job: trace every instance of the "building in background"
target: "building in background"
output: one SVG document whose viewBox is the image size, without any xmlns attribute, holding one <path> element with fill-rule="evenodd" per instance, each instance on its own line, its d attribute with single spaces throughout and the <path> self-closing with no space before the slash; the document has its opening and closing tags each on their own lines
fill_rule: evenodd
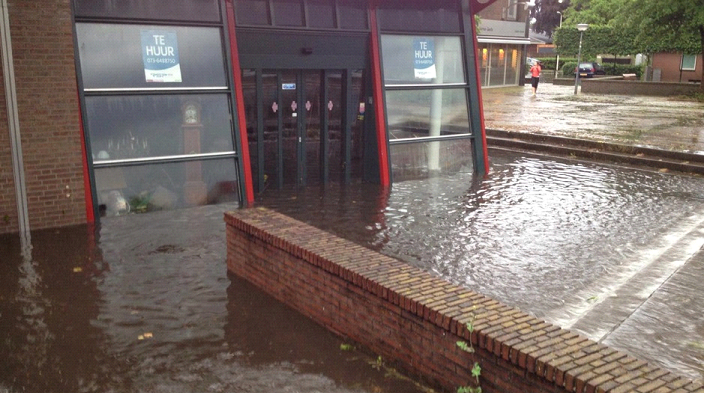
<svg viewBox="0 0 704 393">
<path fill-rule="evenodd" d="M 526 47 L 531 44 L 529 37 L 529 17 L 530 11 L 527 0 L 498 0 L 477 14 L 480 18 L 478 35 L 481 83 L 483 87 L 490 87 L 520 85 L 524 84 L 523 78 L 525 65 Z"/>
</svg>

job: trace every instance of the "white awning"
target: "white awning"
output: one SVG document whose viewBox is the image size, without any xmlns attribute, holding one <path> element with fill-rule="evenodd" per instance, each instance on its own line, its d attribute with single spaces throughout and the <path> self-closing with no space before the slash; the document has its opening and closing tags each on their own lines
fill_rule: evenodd
<svg viewBox="0 0 704 393">
<path fill-rule="evenodd" d="M 479 36 L 477 39 L 479 43 L 490 43 L 505 44 L 524 45 L 528 45 L 532 43 L 529 39 L 521 38 L 497 37 L 491 37 L 493 38 Z"/>
</svg>

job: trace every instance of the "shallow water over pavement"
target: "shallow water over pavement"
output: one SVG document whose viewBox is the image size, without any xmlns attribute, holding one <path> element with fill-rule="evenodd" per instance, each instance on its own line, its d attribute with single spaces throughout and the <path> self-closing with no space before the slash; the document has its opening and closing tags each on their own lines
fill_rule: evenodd
<svg viewBox="0 0 704 393">
<path fill-rule="evenodd" d="M 397 183 L 389 193 L 373 185 L 334 186 L 265 194 L 257 202 L 447 278 L 535 315 L 571 328 L 672 371 L 697 378 L 704 376 L 704 322 L 702 315 L 704 256 L 700 250 L 704 212 L 704 178 L 647 172 L 603 165 L 492 151 L 492 174 L 476 182 L 470 174 Z M 33 233 L 24 256 L 21 240 L 11 236 L 0 237 L 0 391 L 25 392 L 419 392 L 423 390 L 411 382 L 376 368 L 375 357 L 340 349 L 341 340 L 242 281 L 226 275 L 223 212 L 235 206 L 221 205 L 105 219 L 98 233 L 83 227 Z"/>
<path fill-rule="evenodd" d="M 492 151 L 492 174 L 482 181 L 472 183 L 471 174 L 461 174 L 443 178 L 395 183 L 390 193 L 384 194 L 370 186 L 317 189 L 263 196 L 260 203 L 311 224 L 373 248 L 542 318 L 691 377 L 704 378 L 704 321 L 699 300 L 704 296 L 704 286 L 697 281 L 704 264 L 704 256 L 699 252 L 704 244 L 704 179 L 524 155 L 518 156 Z"/>
<path fill-rule="evenodd" d="M 574 87 L 541 83 L 536 97 L 531 97 L 530 86 L 482 89 L 484 113 L 487 127 L 505 130 L 583 139 L 677 151 L 704 154 L 704 103 L 672 97 L 633 96 L 597 94 L 574 94 Z"/>
<path fill-rule="evenodd" d="M 17 236 L 0 236 L 0 392 L 131 392 L 249 392 L 421 393 L 425 389 L 377 364 L 377 359 L 353 348 L 340 349 L 345 342 L 242 280 L 226 275 L 224 211 L 235 206 L 219 205 L 177 211 L 119 217 L 104 220 L 98 235 L 85 226 L 37 232 L 24 244 Z"/>
</svg>

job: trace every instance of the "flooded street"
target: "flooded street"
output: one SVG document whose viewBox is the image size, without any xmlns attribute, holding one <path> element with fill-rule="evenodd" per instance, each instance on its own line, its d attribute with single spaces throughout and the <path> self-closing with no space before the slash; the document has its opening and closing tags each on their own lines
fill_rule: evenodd
<svg viewBox="0 0 704 393">
<path fill-rule="evenodd" d="M 105 219 L 97 238 L 85 226 L 32 233 L 32 249 L 22 257 L 22 244 L 16 236 L 3 236 L 0 240 L 0 349 L 0 392 L 146 392 L 252 392 L 419 393 L 426 390 L 377 364 L 377 358 L 358 349 L 340 347 L 347 343 L 243 281 L 226 273 L 224 212 L 235 206 L 219 205 L 176 211 Z"/>
<path fill-rule="evenodd" d="M 703 178 L 657 173 L 589 163 L 491 151 L 492 174 L 474 183 L 469 173 L 436 179 L 399 182 L 387 193 L 373 185 L 333 186 L 262 194 L 258 203 L 402 260 L 559 325 L 564 326 L 677 373 L 696 378 L 704 378 L 704 319 L 702 312 L 704 258 L 704 182 Z M 423 392 L 423 388 L 377 365 L 375 355 L 340 347 L 345 342 L 226 272 L 223 213 L 234 204 L 105 219 L 97 234 L 85 227 L 34 232 L 26 248 L 16 235 L 0 237 L 0 358 L 0 392 Z"/>
<path fill-rule="evenodd" d="M 516 157 L 492 150 L 492 174 L 485 180 L 471 186 L 471 175 L 458 175 L 447 178 L 396 183 L 391 194 L 384 195 L 371 188 L 327 189 L 324 198 L 321 191 L 311 189 L 287 196 L 264 195 L 262 204 L 402 260 L 542 318 L 660 365 L 697 378 L 704 377 L 704 321 L 699 300 L 704 296 L 704 286 L 697 283 L 704 268 L 704 255 L 699 252 L 704 244 L 704 179 L 578 162 L 527 156 Z"/>
<path fill-rule="evenodd" d="M 574 87 L 540 83 L 537 97 L 530 97 L 530 86 L 487 89 L 482 90 L 486 127 L 512 131 L 567 137 L 654 148 L 704 154 L 704 103 L 673 97 L 636 96 L 585 94 L 573 95 Z"/>
</svg>

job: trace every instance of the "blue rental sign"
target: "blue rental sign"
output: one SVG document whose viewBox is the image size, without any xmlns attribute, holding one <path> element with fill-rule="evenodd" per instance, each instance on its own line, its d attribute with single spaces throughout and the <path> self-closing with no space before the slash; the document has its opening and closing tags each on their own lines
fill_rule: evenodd
<svg viewBox="0 0 704 393">
<path fill-rule="evenodd" d="M 141 37 L 142 49 L 145 77 L 147 82 L 182 82 L 178 50 L 177 35 L 175 31 L 163 30 L 141 30 Z"/>
<path fill-rule="evenodd" d="M 434 39 L 430 38 L 414 38 L 413 42 L 414 62 L 414 74 L 416 79 L 431 79 L 436 78 L 435 53 L 434 52 Z"/>
</svg>

